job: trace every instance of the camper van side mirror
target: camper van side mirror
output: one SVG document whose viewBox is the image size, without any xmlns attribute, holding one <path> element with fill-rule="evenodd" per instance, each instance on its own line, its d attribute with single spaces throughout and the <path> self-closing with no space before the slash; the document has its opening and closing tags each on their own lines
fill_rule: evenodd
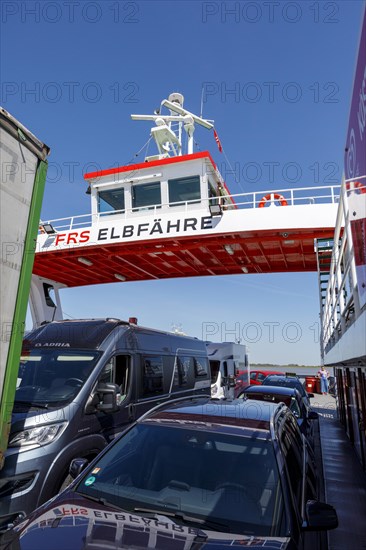
<svg viewBox="0 0 366 550">
<path fill-rule="evenodd" d="M 234 375 L 230 375 L 228 378 L 229 386 L 231 388 L 235 388 L 236 384 L 236 380 Z"/>
<path fill-rule="evenodd" d="M 100 382 L 97 387 L 96 391 L 99 397 L 99 401 L 96 405 L 96 409 L 99 411 L 108 413 L 117 411 L 119 408 L 117 401 L 118 394 L 120 394 L 120 389 L 118 385 L 111 383 L 102 383 Z"/>
</svg>

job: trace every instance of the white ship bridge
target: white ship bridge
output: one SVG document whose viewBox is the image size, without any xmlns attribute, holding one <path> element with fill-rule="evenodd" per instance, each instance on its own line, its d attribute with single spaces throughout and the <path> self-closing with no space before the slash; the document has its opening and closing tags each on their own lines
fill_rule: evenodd
<svg viewBox="0 0 366 550">
<path fill-rule="evenodd" d="M 333 237 L 339 197 L 339 186 L 327 186 L 290 189 L 266 189 L 256 192 L 231 195 L 209 152 L 193 152 L 193 134 L 195 123 L 213 130 L 213 123 L 196 116 L 183 108 L 183 97 L 179 94 L 173 94 L 161 104 L 169 109 L 169 115 L 133 115 L 134 119 L 154 120 L 157 125 L 150 131 L 157 144 L 158 154 L 148 158 L 142 163 L 85 174 L 91 199 L 91 213 L 84 216 L 75 216 L 41 223 L 33 272 L 34 276 L 30 302 L 36 323 L 54 318 L 54 307 L 46 305 L 45 294 L 51 285 L 55 288 L 107 283 L 185 277 L 283 272 L 317 271 L 317 258 L 314 243 L 316 239 L 328 240 Z M 188 133 L 188 153 L 182 154 L 182 128 Z M 178 130 L 174 133 L 172 124 L 177 122 Z M 329 254 L 324 253 L 325 261 L 329 261 Z"/>
</svg>

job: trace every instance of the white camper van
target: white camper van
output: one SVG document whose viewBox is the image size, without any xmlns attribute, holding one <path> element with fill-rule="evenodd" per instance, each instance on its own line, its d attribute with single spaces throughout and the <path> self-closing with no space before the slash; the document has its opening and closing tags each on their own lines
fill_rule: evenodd
<svg viewBox="0 0 366 550">
<path fill-rule="evenodd" d="M 247 370 L 249 376 L 249 364 L 247 350 L 247 346 L 230 342 L 218 343 L 206 342 L 208 358 L 210 362 L 211 376 L 211 396 L 217 399 L 230 398 L 234 398 L 235 377 L 241 372 Z"/>
</svg>

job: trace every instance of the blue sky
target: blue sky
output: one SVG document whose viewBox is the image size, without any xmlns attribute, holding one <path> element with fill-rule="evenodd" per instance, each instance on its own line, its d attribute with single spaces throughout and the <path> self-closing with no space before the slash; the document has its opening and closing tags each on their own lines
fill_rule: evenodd
<svg viewBox="0 0 366 550">
<path fill-rule="evenodd" d="M 148 139 L 148 123 L 130 121 L 130 113 L 150 113 L 173 91 L 184 93 L 186 109 L 199 113 L 202 87 L 204 91 L 203 116 L 213 119 L 227 157 L 219 153 L 210 131 L 199 128 L 194 135 L 202 150 L 210 150 L 233 193 L 307 186 L 337 184 L 341 179 L 344 147 L 361 19 L 365 2 L 352 0 L 333 2 L 250 2 L 86 1 L 3 1 L 1 8 L 1 104 L 51 148 L 50 165 L 42 212 L 43 220 L 88 213 L 90 208 L 82 172 L 128 163 Z M 104 285 L 64 290 L 62 294 L 64 312 L 73 317 L 137 316 L 140 324 L 168 330 L 179 324 L 187 334 L 219 340 L 239 339 L 249 345 L 251 362 L 314 364 L 319 362 L 319 305 L 316 273 L 285 274 L 250 275 Z M 230 175 L 228 160 L 236 172 Z"/>
</svg>

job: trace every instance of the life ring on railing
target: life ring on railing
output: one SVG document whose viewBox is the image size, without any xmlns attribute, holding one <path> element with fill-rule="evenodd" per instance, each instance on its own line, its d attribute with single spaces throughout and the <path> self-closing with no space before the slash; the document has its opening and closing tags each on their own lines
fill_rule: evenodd
<svg viewBox="0 0 366 550">
<path fill-rule="evenodd" d="M 347 182 L 346 185 L 346 190 L 351 192 L 354 191 L 355 191 L 359 194 L 366 194 L 366 185 L 358 181 L 354 181 L 356 182 Z"/>
<path fill-rule="evenodd" d="M 281 195 L 277 193 L 273 193 L 267 195 L 262 198 L 258 205 L 259 208 L 263 208 L 268 201 L 274 201 L 274 200 L 278 201 L 281 206 L 285 206 L 289 205 L 285 198 Z"/>
</svg>

